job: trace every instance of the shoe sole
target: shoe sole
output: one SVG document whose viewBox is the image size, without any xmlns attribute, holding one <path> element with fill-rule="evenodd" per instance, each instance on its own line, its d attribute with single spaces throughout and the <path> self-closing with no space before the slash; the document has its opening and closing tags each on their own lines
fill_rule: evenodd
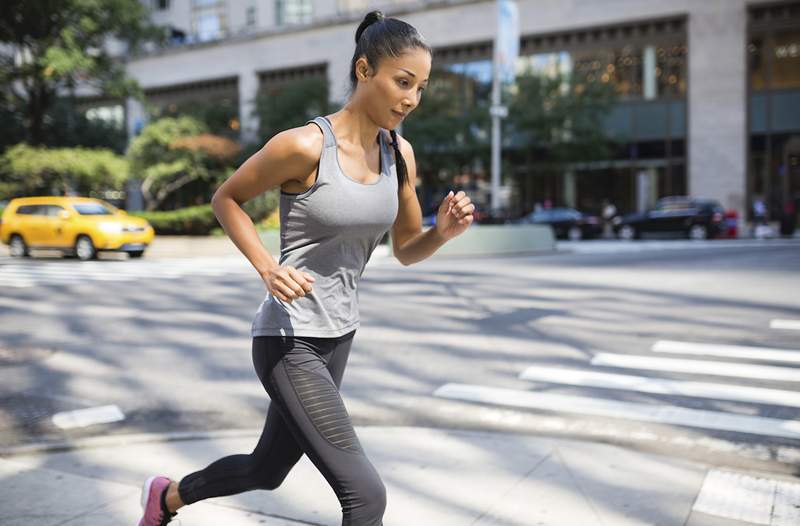
<svg viewBox="0 0 800 526">
<path fill-rule="evenodd" d="M 141 496 L 140 501 L 143 511 L 146 510 L 147 501 L 149 497 L 150 489 L 153 482 L 158 476 L 151 476 L 144 482 Z"/>
</svg>

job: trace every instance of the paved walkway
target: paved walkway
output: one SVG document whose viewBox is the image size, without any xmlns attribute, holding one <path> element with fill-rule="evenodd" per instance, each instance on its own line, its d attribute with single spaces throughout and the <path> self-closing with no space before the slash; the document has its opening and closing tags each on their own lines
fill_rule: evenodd
<svg viewBox="0 0 800 526">
<path fill-rule="evenodd" d="M 641 525 L 645 524 L 703 526 L 753 524 L 800 525 L 800 484 L 795 480 L 717 470 L 693 462 L 632 451 L 611 445 L 501 433 L 404 427 L 360 427 L 356 429 L 366 451 L 387 485 L 388 504 L 384 524 L 390 525 Z M 137 523 L 140 515 L 140 485 L 149 474 L 160 473 L 177 479 L 225 455 L 250 452 L 257 441 L 259 429 L 192 435 L 141 435 L 125 437 L 100 437 L 71 444 L 60 451 L 5 450 L 0 458 L 0 524 L 7 526 L 106 526 Z M 187 526 L 341 524 L 339 505 L 331 488 L 305 456 L 276 491 L 255 490 L 232 496 L 211 498 L 182 508 L 173 523 Z"/>
</svg>

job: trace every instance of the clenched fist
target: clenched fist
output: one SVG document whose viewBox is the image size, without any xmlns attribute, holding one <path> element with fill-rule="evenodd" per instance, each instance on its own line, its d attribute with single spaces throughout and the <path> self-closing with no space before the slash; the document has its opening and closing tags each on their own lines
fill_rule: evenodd
<svg viewBox="0 0 800 526">
<path fill-rule="evenodd" d="M 311 283 L 315 281 L 314 277 L 306 272 L 298 270 L 295 267 L 288 265 L 273 268 L 263 274 L 262 277 L 270 294 L 283 301 L 291 302 L 299 297 L 303 297 L 312 291 Z"/>
</svg>

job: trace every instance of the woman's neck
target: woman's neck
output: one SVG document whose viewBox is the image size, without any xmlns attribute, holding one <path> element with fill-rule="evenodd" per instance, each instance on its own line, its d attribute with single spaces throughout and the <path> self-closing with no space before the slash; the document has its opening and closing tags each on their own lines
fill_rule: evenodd
<svg viewBox="0 0 800 526">
<path fill-rule="evenodd" d="M 337 140 L 346 142 L 351 145 L 359 146 L 363 149 L 365 153 L 373 149 L 379 132 L 379 127 L 374 124 L 369 118 L 365 112 L 360 110 L 351 103 L 349 103 L 332 115 L 331 121 L 337 129 Z"/>
</svg>

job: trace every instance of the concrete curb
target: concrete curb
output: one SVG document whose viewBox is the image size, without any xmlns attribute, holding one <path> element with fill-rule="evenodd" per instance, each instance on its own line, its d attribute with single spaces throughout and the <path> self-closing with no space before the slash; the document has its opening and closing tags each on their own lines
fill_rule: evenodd
<svg viewBox="0 0 800 526">
<path fill-rule="evenodd" d="M 232 438 L 258 437 L 262 431 L 258 429 L 242 429 L 200 432 L 178 432 L 156 433 L 126 434 L 106 436 L 89 437 L 55 442 L 41 442 L 0 448 L 0 457 L 11 457 L 36 453 L 50 453 L 72 451 L 80 449 L 125 446 L 146 443 L 156 443 L 176 441 L 190 441 Z"/>
</svg>

